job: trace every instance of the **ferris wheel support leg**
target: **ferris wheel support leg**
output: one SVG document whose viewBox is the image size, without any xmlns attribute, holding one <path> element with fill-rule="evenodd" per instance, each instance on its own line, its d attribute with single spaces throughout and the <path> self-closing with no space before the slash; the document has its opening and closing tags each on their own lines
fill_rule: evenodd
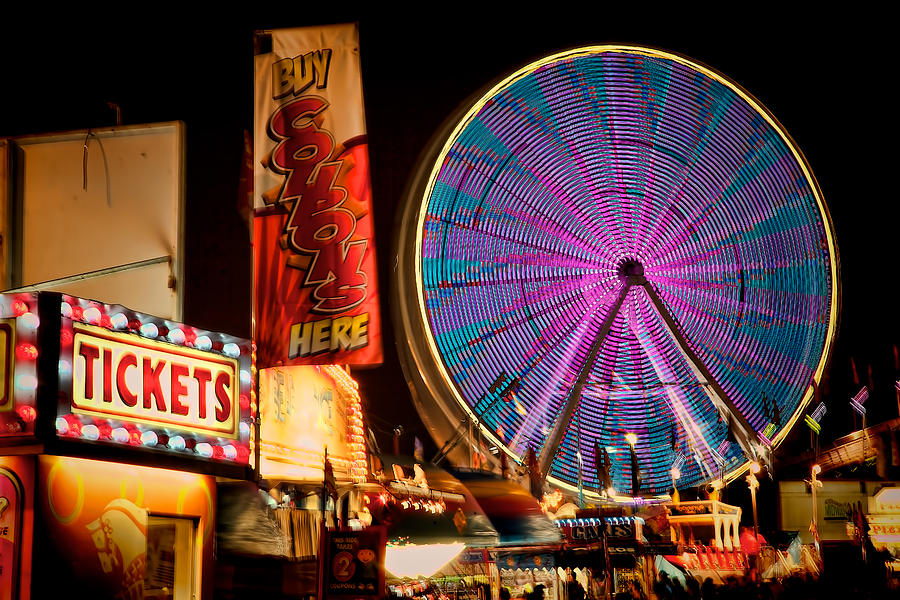
<svg viewBox="0 0 900 600">
<path fill-rule="evenodd" d="M 588 353 L 586 360 L 581 369 L 577 380 L 567 397 L 563 410 L 558 417 L 550 434 L 545 442 L 540 454 L 539 463 L 542 481 L 548 476 L 550 468 L 582 393 L 583 388 L 598 356 L 602 345 L 605 340 L 620 309 L 633 283 L 630 278 L 623 285 L 615 301 L 607 314 L 602 327 L 593 341 Z"/>
<path fill-rule="evenodd" d="M 662 319 L 668 332 L 683 356 L 698 381 L 731 430 L 736 440 L 748 458 L 761 461 L 771 467 L 771 454 L 760 440 L 755 430 L 718 383 L 704 363 L 694 352 L 680 333 L 679 326 L 649 282 L 645 279 L 641 282 L 654 308 Z"/>
</svg>

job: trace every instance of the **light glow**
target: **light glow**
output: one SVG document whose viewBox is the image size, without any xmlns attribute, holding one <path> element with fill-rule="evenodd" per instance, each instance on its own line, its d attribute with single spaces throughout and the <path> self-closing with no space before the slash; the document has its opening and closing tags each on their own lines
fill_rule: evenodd
<svg viewBox="0 0 900 600">
<path fill-rule="evenodd" d="M 399 577 L 430 577 L 461 553 L 465 545 L 460 543 L 444 544 L 418 545 L 415 544 L 401 545 L 387 544 L 385 558 L 385 569 Z"/>
</svg>

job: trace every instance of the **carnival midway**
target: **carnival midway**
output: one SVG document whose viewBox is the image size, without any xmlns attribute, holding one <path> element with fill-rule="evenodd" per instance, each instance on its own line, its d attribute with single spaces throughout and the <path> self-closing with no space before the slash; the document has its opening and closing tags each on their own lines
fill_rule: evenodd
<svg viewBox="0 0 900 600">
<path fill-rule="evenodd" d="M 0 193 L 3 203 L 0 329 L 0 600 L 85 596 L 115 599 L 296 599 L 549 600 L 886 597 L 900 590 L 900 381 L 886 392 L 882 378 L 900 379 L 900 352 L 878 378 L 850 357 L 852 395 L 842 399 L 831 389 L 842 310 L 842 265 L 833 215 L 808 160 L 781 121 L 740 81 L 678 51 L 634 44 L 585 44 L 520 56 L 464 93 L 455 109 L 438 103 L 395 205 L 380 197 L 376 166 L 393 160 L 377 100 L 364 101 L 369 33 L 363 22 L 253 30 L 253 111 L 236 180 L 247 241 L 249 310 L 239 326 L 217 325 L 216 306 L 191 304 L 191 238 L 196 235 L 188 120 L 127 123 L 113 102 L 104 127 L 20 131 L 0 122 Z M 386 384 L 378 371 L 390 362 L 400 376 Z"/>
</svg>

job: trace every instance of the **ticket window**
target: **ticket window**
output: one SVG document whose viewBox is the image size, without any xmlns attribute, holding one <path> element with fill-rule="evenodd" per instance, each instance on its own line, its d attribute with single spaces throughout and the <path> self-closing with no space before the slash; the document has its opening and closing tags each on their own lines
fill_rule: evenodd
<svg viewBox="0 0 900 600">
<path fill-rule="evenodd" d="M 195 539 L 196 539 L 197 521 L 187 518 L 160 516 L 150 514 L 148 520 L 146 565 L 144 587 L 144 598 L 150 600 L 193 600 L 194 596 L 196 574 L 194 569 L 197 562 Z"/>
</svg>

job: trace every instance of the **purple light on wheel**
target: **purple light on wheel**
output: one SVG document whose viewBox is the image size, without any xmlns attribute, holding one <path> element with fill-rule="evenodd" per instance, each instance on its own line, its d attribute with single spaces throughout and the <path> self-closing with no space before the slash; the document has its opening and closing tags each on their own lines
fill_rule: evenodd
<svg viewBox="0 0 900 600">
<path fill-rule="evenodd" d="M 734 472 L 746 463 L 740 444 L 726 443 L 730 430 L 709 398 L 708 386 L 687 361 L 645 289 L 631 286 L 618 312 L 612 309 L 624 282 L 643 276 L 676 322 L 678 332 L 755 432 L 767 431 L 776 446 L 801 415 L 830 353 L 836 318 L 838 279 L 835 243 L 827 210 L 805 161 L 782 128 L 759 103 L 724 77 L 681 57 L 642 47 L 589 47 L 544 58 L 505 78 L 470 107 L 427 165 L 409 197 L 399 259 L 410 268 L 399 273 L 398 299 L 409 356 L 405 370 L 421 392 L 418 407 L 429 424 L 453 414 L 474 416 L 490 439 L 518 459 L 531 447 L 542 452 L 584 365 L 590 363 L 592 344 L 609 315 L 612 320 L 553 459 L 549 475 L 554 484 L 576 486 L 578 455 L 584 457 L 583 481 L 596 489 L 593 444 L 621 450 L 610 454 L 614 487 L 627 490 L 631 476 L 623 435 L 633 431 L 647 492 L 665 492 L 671 485 L 670 467 L 678 455 L 694 457 L 682 465 L 679 485 L 692 486 Z M 513 402 L 489 402 L 486 393 L 501 373 L 518 381 Z M 763 398 L 771 398 L 789 418 L 772 431 Z"/>
</svg>

